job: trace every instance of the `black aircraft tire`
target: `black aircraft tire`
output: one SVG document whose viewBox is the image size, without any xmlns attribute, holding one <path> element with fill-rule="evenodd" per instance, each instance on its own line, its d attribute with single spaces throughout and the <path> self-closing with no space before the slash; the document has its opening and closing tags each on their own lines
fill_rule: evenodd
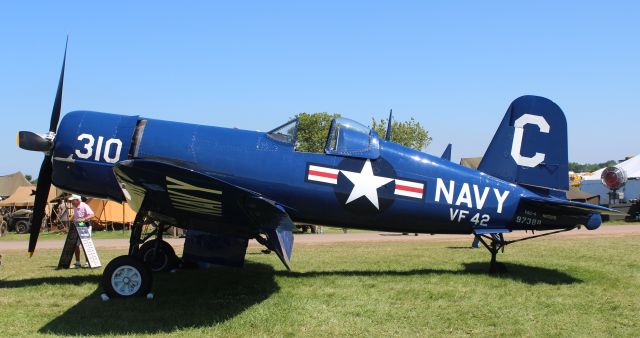
<svg viewBox="0 0 640 338">
<path fill-rule="evenodd" d="M 128 298 L 144 296 L 148 294 L 151 289 L 152 283 L 152 274 L 149 268 L 139 259 L 135 257 L 125 255 L 114 258 L 105 268 L 102 277 L 102 285 L 105 292 L 112 298 Z"/>
<path fill-rule="evenodd" d="M 178 264 L 178 258 L 174 250 L 170 244 L 165 241 L 160 242 L 158 255 L 157 253 L 155 262 L 151 262 L 155 251 L 156 240 L 146 241 L 140 248 L 138 256 L 153 272 L 160 272 L 169 271 L 175 268 Z"/>
<path fill-rule="evenodd" d="M 15 229 L 16 233 L 21 234 L 28 233 L 29 231 L 30 225 L 28 221 L 24 220 L 20 220 L 15 223 Z"/>
</svg>

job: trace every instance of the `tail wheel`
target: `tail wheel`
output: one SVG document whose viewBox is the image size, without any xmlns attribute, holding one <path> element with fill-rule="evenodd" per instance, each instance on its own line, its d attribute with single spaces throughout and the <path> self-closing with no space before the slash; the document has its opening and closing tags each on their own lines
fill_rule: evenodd
<svg viewBox="0 0 640 338">
<path fill-rule="evenodd" d="M 120 256 L 111 261 L 105 268 L 102 278 L 102 284 L 105 291 L 111 298 L 127 298 L 143 296 L 150 292 L 152 284 L 152 274 L 149 268 L 139 259 L 135 257 L 126 256 Z"/>
<path fill-rule="evenodd" d="M 165 241 L 156 239 L 156 240 L 147 241 L 139 248 L 139 258 L 154 272 L 168 271 L 176 267 L 178 263 L 178 258 L 174 250 L 170 244 Z M 158 247 L 158 251 L 156 254 L 156 245 L 157 241 L 160 241 Z"/>
<path fill-rule="evenodd" d="M 30 225 L 28 221 L 24 220 L 21 220 L 16 222 L 15 227 L 16 233 L 21 234 L 28 233 L 30 228 Z"/>
</svg>

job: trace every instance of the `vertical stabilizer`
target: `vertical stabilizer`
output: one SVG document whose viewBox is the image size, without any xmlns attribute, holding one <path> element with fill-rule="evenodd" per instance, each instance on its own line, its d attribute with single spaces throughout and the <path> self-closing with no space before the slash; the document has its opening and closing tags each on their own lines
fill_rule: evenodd
<svg viewBox="0 0 640 338">
<path fill-rule="evenodd" d="M 533 96 L 522 96 L 513 101 L 509 107 L 477 170 L 510 182 L 554 190 L 569 190 L 568 168 L 567 129 L 565 116 L 560 107 L 550 100 L 543 97 Z"/>
</svg>

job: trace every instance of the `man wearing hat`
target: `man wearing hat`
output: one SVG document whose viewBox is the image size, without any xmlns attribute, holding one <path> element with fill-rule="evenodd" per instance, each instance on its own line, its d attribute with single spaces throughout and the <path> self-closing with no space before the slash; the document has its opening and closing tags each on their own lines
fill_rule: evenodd
<svg viewBox="0 0 640 338">
<path fill-rule="evenodd" d="M 82 201 L 81 196 L 75 194 L 68 198 L 71 203 L 73 207 L 73 220 L 76 227 L 89 227 L 89 234 L 91 234 L 91 226 L 89 220 L 94 217 L 94 213 L 90 207 L 86 203 Z M 81 242 L 79 237 L 75 249 L 75 255 L 76 261 L 73 267 L 77 268 L 81 267 L 80 258 L 80 248 Z"/>
</svg>

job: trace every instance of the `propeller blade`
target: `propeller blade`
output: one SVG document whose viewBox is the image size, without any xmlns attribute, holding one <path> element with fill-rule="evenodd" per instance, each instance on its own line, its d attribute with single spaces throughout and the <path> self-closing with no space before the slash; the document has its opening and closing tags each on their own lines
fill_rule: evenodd
<svg viewBox="0 0 640 338">
<path fill-rule="evenodd" d="M 61 112 L 62 94 L 63 90 L 64 76 L 66 61 L 66 57 L 68 41 L 68 35 L 65 45 L 65 49 L 62 68 L 61 71 L 58 85 L 51 116 L 50 125 L 49 131 L 56 132 Z"/>
<path fill-rule="evenodd" d="M 32 151 L 39 151 L 46 152 L 50 150 L 52 146 L 52 142 L 46 138 L 42 136 L 32 132 L 28 131 L 21 131 L 18 133 L 18 137 L 17 141 L 18 145 L 21 149 Z"/>
<path fill-rule="evenodd" d="M 48 152 L 45 156 L 40 168 L 36 190 L 34 206 L 31 225 L 28 252 L 31 257 L 34 253 L 40 230 L 48 201 L 48 196 L 52 180 L 52 155 Z M 56 133 L 61 111 L 62 97 L 68 40 L 67 36 L 62 67 L 59 80 L 51 116 L 49 132 Z M 19 135 L 19 144 L 22 148 L 21 139 L 23 135 L 25 140 L 24 145 L 28 143 L 25 139 L 30 138 L 30 141 L 34 141 L 33 135 L 21 132 Z M 47 140 L 49 144 L 48 150 L 52 149 L 52 142 Z"/>
<path fill-rule="evenodd" d="M 39 172 L 36 190 L 34 206 L 32 217 L 28 251 L 30 256 L 32 256 L 35 250 L 36 245 L 45 211 L 48 201 L 48 197 L 51 184 L 52 164 L 50 155 L 46 155 L 43 161 Z"/>
</svg>

